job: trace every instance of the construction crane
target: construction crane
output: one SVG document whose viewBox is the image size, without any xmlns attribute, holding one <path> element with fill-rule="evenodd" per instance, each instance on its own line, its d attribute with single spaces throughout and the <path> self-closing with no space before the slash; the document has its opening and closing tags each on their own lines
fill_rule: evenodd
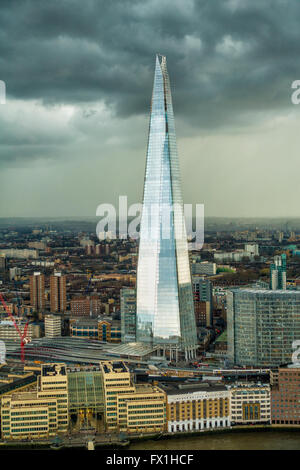
<svg viewBox="0 0 300 470">
<path fill-rule="evenodd" d="M 11 319 L 16 330 L 20 338 L 21 357 L 21 361 L 24 363 L 25 359 L 25 355 L 24 346 L 30 341 L 27 337 L 27 333 L 28 327 L 29 322 L 26 323 L 24 327 L 23 334 L 21 331 L 13 315 L 10 311 L 3 297 L 2 293 L 0 293 L 0 300 L 6 312 Z"/>
</svg>

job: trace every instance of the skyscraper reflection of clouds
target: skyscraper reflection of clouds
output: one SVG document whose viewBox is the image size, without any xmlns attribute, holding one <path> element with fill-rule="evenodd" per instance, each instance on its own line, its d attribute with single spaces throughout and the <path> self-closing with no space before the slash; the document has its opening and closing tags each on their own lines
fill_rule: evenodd
<svg viewBox="0 0 300 470">
<path fill-rule="evenodd" d="M 162 346 L 162 349 L 174 359 L 178 358 L 178 354 L 188 359 L 196 356 L 197 340 L 189 259 L 181 189 L 174 120 L 170 87 L 165 57 L 157 55 L 152 99 L 144 189 L 143 210 L 141 221 L 139 254 L 137 276 L 137 340 L 143 342 L 151 342 Z"/>
</svg>

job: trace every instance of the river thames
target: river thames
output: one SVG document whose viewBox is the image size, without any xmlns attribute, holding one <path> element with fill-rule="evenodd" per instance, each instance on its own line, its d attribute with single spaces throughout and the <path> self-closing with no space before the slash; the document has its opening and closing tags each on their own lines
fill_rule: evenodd
<svg viewBox="0 0 300 470">
<path fill-rule="evenodd" d="M 130 450 L 300 450 L 300 431 L 296 432 L 284 431 L 258 432 L 250 432 L 232 433 L 209 435 L 198 435 L 194 437 L 176 438 L 165 440 L 158 440 L 134 442 L 127 448 Z"/>
</svg>

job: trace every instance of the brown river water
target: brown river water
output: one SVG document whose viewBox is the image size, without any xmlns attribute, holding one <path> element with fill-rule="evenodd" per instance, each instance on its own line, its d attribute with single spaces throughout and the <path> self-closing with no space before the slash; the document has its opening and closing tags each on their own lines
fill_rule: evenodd
<svg viewBox="0 0 300 470">
<path fill-rule="evenodd" d="M 300 430 L 298 431 L 280 431 L 264 432 L 260 431 L 254 432 L 248 432 L 219 434 L 180 438 L 174 438 L 166 440 L 146 441 L 134 442 L 126 449 L 131 450 L 300 450 Z"/>
</svg>

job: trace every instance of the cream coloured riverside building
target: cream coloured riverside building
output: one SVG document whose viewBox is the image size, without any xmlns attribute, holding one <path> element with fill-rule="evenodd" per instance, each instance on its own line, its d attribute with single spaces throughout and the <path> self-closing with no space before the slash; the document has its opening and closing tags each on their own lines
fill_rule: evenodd
<svg viewBox="0 0 300 470">
<path fill-rule="evenodd" d="M 58 315 L 46 315 L 44 320 L 45 330 L 45 336 L 49 338 L 60 337 L 61 335 L 61 317 Z"/>
<path fill-rule="evenodd" d="M 271 421 L 271 394 L 270 385 L 264 384 L 253 384 L 241 383 L 229 387 L 230 391 L 230 417 L 232 424 L 264 423 L 269 424 Z"/>
<path fill-rule="evenodd" d="M 226 387 L 222 385 L 196 384 L 190 384 L 186 385 L 169 385 L 164 387 L 167 394 L 167 409 L 168 433 L 194 431 L 205 429 L 230 426 L 230 394 Z"/>
<path fill-rule="evenodd" d="M 41 367 L 41 376 L 38 377 L 38 383 L 37 388 L 34 392 L 14 393 L 11 395 L 3 397 L 1 403 L 1 429 L 3 438 L 14 439 L 48 437 L 61 433 L 66 433 L 68 429 L 68 384 L 65 364 L 56 363 L 54 364 L 43 364 Z"/>
<path fill-rule="evenodd" d="M 1 434 L 3 439 L 45 438 L 56 435 L 59 430 L 57 418 L 57 399 L 42 398 L 38 398 L 36 392 L 25 392 L 21 393 L 16 393 L 2 398 L 1 409 Z"/>
<path fill-rule="evenodd" d="M 147 384 L 134 384 L 129 370 L 123 362 L 119 361 L 103 361 L 99 364 L 103 375 L 103 386 L 105 406 L 105 416 L 106 426 L 108 431 L 124 431 L 131 434 L 136 433 L 163 432 L 166 428 L 166 393 L 158 387 Z"/>
<path fill-rule="evenodd" d="M 124 431 L 130 434 L 137 433 L 162 432 L 166 430 L 166 397 L 165 392 L 158 387 L 147 384 L 136 384 L 134 392 L 118 394 L 117 399 L 118 425 L 120 431 Z"/>
<path fill-rule="evenodd" d="M 62 432 L 67 432 L 69 415 L 68 410 L 68 384 L 67 373 L 65 364 L 57 363 L 52 364 L 43 364 L 41 367 L 41 374 L 38 378 L 38 398 L 57 398 L 57 417 L 59 430 Z"/>
</svg>

